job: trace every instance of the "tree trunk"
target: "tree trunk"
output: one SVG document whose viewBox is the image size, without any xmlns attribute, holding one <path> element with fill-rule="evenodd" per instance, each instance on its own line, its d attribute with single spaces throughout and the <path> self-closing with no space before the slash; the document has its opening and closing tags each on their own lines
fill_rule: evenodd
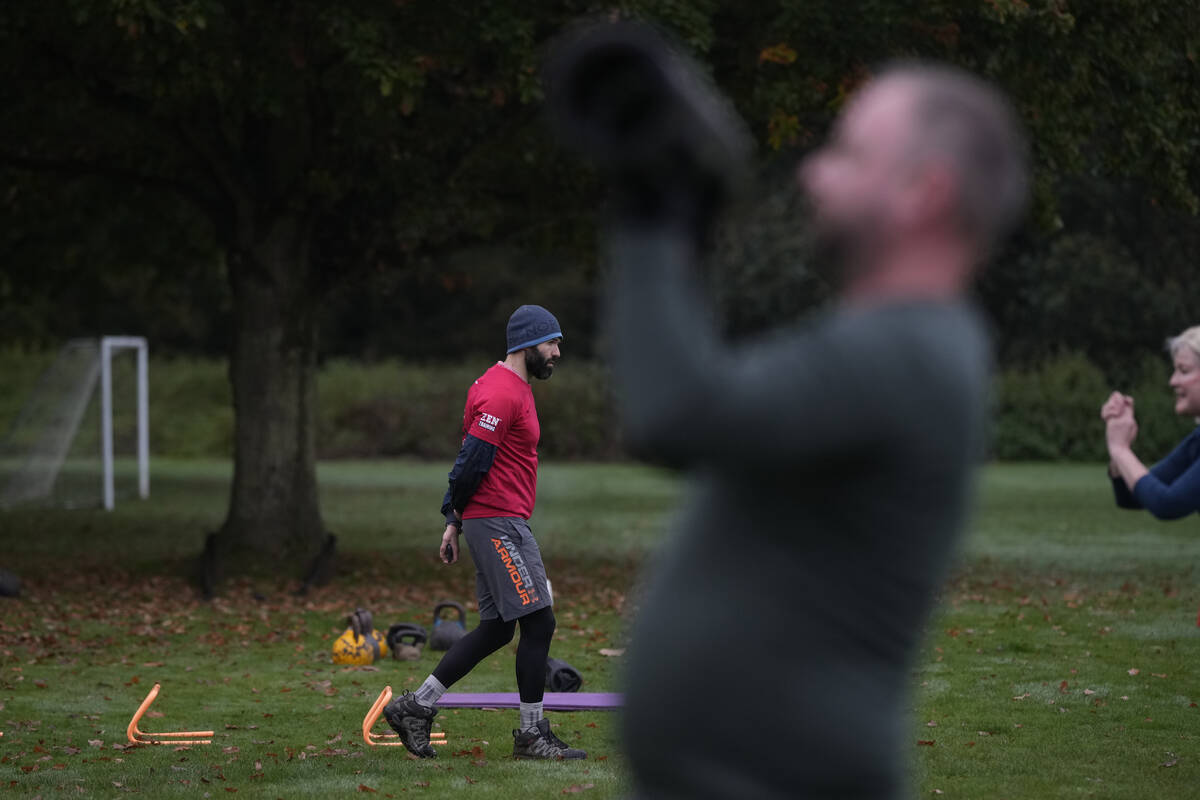
<svg viewBox="0 0 1200 800">
<path fill-rule="evenodd" d="M 227 518 L 212 544 L 221 564 L 233 564 L 239 571 L 297 572 L 317 556 L 326 540 L 317 491 L 315 446 L 316 398 L 316 290 L 312 284 L 307 227 L 300 218 L 285 218 L 275 223 L 247 247 L 230 253 L 228 267 L 234 305 L 234 338 L 229 371 L 233 393 L 235 417 L 234 475 Z"/>
</svg>

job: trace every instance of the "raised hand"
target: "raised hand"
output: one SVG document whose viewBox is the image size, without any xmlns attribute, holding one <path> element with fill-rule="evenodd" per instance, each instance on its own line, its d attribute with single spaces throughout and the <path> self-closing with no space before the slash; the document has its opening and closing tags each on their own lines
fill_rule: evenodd
<svg viewBox="0 0 1200 800">
<path fill-rule="evenodd" d="M 1127 411 L 1132 415 L 1134 404 L 1134 399 L 1130 396 L 1114 391 L 1110 395 L 1101 408 L 1100 413 L 1101 418 L 1106 421 Z"/>
<path fill-rule="evenodd" d="M 1131 396 L 1115 394 L 1119 399 L 1117 410 L 1108 416 L 1104 416 L 1104 408 L 1101 415 L 1105 419 L 1106 427 L 1106 442 L 1111 455 L 1114 448 L 1130 448 L 1138 433 L 1138 427 L 1134 413 L 1134 401 Z M 1107 402 L 1105 408 L 1109 407 Z"/>
</svg>

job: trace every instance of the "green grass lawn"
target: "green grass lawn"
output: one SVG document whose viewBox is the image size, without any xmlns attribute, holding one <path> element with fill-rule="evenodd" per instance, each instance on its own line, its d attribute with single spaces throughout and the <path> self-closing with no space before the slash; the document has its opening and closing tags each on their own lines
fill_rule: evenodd
<svg viewBox="0 0 1200 800">
<path fill-rule="evenodd" d="M 155 462 L 151 500 L 122 502 L 114 512 L 25 510 L 0 512 L 1 565 L 24 575 L 24 597 L 0 604 L 0 792 L 22 796 L 328 797 L 621 796 L 628 787 L 612 713 L 551 713 L 559 736 L 590 751 L 584 763 L 515 763 L 510 757 L 514 711 L 445 710 L 436 721 L 449 740 L 436 761 L 413 761 L 400 749 L 366 748 L 359 734 L 362 718 L 383 686 L 413 687 L 432 669 L 438 653 L 426 652 L 418 662 L 385 661 L 364 669 L 334 666 L 328 649 L 354 606 L 371 608 L 380 626 L 403 620 L 428 623 L 433 604 L 445 598 L 471 600 L 473 577 L 467 565 L 447 568 L 435 560 L 441 526 L 436 511 L 448 467 L 411 462 L 335 463 L 320 468 L 326 525 L 339 535 L 343 558 L 335 582 L 302 598 L 294 595 L 295 580 L 239 579 L 211 604 L 197 601 L 186 576 L 205 534 L 219 525 L 226 500 L 229 467 L 214 462 Z M 1169 524 L 1113 508 L 1100 466 L 1003 465 L 987 468 L 974 527 L 915 664 L 911 750 L 919 798 L 1200 798 L 1200 630 L 1195 624 L 1200 595 L 1193 566 L 1200 557 L 1200 525 L 1195 518 Z M 546 464 L 534 523 L 554 584 L 559 625 L 552 654 L 581 669 L 588 692 L 619 689 L 621 658 L 599 652 L 621 648 L 635 571 L 658 540 L 679 488 L 670 476 L 640 467 Z M 154 681 L 164 687 L 144 730 L 214 728 L 213 745 L 186 747 L 125 747 L 124 728 Z M 455 691 L 514 691 L 512 646 L 481 665 Z"/>
</svg>

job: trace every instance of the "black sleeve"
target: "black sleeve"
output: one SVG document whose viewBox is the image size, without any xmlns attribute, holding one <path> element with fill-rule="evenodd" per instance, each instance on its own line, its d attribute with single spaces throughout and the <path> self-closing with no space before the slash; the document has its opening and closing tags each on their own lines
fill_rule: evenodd
<svg viewBox="0 0 1200 800">
<path fill-rule="evenodd" d="M 1122 477 L 1118 476 L 1115 478 L 1109 475 L 1112 485 L 1116 504 L 1119 508 L 1128 509 L 1141 509 L 1142 505 L 1129 489 Z"/>
<path fill-rule="evenodd" d="M 497 447 L 469 434 L 464 439 L 454 465 L 449 474 L 449 485 L 443 500 L 441 511 L 448 524 L 456 524 L 455 510 L 461 513 L 493 463 Z"/>
</svg>

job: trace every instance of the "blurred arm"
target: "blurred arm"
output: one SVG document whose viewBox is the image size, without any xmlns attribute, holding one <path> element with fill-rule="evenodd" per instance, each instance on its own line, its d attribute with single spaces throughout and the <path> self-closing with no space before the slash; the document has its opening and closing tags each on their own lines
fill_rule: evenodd
<svg viewBox="0 0 1200 800">
<path fill-rule="evenodd" d="M 608 301 L 608 328 L 613 349 L 614 375 L 626 435 L 634 452 L 678 465 L 716 459 L 726 464 L 781 465 L 868 445 L 888 434 L 892 420 L 904 406 L 905 366 L 858 332 L 861 326 L 833 332 L 826 326 L 783 340 L 734 350 L 719 340 L 710 306 L 694 277 L 692 237 L 663 227 L 639 228 L 630 223 L 610 236 L 613 276 Z"/>
</svg>

